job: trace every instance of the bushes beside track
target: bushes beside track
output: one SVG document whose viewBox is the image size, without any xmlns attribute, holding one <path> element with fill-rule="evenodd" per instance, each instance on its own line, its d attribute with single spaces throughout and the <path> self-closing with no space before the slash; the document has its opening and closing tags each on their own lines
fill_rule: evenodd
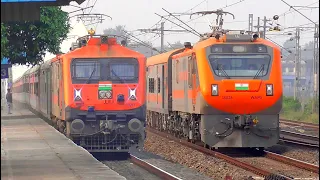
<svg viewBox="0 0 320 180">
<path fill-rule="evenodd" d="M 283 105 L 280 117 L 284 119 L 289 119 L 293 120 L 306 122 L 315 123 L 319 124 L 319 113 L 318 109 L 319 105 L 319 101 L 316 101 L 317 113 L 312 113 L 312 103 L 316 100 L 308 100 L 304 105 L 300 102 L 292 97 L 285 97 L 284 95 L 283 100 Z"/>
</svg>

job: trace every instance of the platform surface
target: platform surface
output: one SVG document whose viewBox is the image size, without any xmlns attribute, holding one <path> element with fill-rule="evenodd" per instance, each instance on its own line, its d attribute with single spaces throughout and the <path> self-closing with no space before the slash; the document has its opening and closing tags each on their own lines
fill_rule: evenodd
<svg viewBox="0 0 320 180">
<path fill-rule="evenodd" d="M 8 115 L 6 109 L 1 111 L 1 180 L 74 180 L 78 179 L 85 180 L 124 180 L 125 178 L 119 175 L 119 174 L 97 160 L 88 152 L 75 144 L 40 118 L 32 117 L 36 115 L 25 109 L 14 109 L 10 115 Z"/>
</svg>

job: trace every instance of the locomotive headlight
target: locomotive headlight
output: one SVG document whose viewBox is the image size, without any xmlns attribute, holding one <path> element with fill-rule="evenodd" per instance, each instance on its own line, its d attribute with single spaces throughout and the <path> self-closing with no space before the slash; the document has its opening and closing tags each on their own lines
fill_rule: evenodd
<svg viewBox="0 0 320 180">
<path fill-rule="evenodd" d="M 106 97 L 106 92 L 104 91 L 99 91 L 99 98 L 103 99 L 104 98 Z"/>
<path fill-rule="evenodd" d="M 211 89 L 212 91 L 212 96 L 218 96 L 218 86 L 219 85 L 213 84 Z"/>
<path fill-rule="evenodd" d="M 111 99 L 112 97 L 112 91 L 110 90 L 106 91 L 105 92 L 105 96 L 107 99 Z"/>
<path fill-rule="evenodd" d="M 266 87 L 266 95 L 269 96 L 273 96 L 273 85 L 271 84 L 267 84 Z"/>
<path fill-rule="evenodd" d="M 99 96 L 99 99 L 111 99 L 112 97 L 112 91 L 110 90 L 106 91 L 100 91 L 98 92 Z"/>
</svg>

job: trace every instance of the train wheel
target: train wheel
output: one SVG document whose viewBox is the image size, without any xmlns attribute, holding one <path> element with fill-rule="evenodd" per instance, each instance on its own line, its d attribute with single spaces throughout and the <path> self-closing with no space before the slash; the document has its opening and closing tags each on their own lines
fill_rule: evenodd
<svg viewBox="0 0 320 180">
<path fill-rule="evenodd" d="M 56 129 L 60 132 L 61 132 L 60 129 L 61 120 L 59 118 L 56 122 Z"/>
<path fill-rule="evenodd" d="M 60 120 L 60 123 L 58 125 L 59 131 L 64 134 L 65 129 L 66 125 L 65 126 L 65 121 Z"/>
<path fill-rule="evenodd" d="M 68 138 L 72 140 L 71 131 L 71 122 L 67 121 L 66 124 L 65 130 L 65 134 Z"/>
<path fill-rule="evenodd" d="M 53 128 L 54 127 L 56 129 L 58 129 L 57 122 L 58 124 L 57 119 L 56 117 L 52 117 Z"/>
</svg>

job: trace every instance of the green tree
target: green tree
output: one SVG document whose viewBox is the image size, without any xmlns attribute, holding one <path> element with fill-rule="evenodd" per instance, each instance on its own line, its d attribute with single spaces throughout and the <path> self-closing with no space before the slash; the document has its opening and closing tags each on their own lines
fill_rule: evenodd
<svg viewBox="0 0 320 180">
<path fill-rule="evenodd" d="M 40 14 L 40 21 L 36 22 L 12 23 L 4 23 L 4 30 L 1 26 L 1 33 L 6 30 L 7 46 L 5 46 L 8 53 L 5 55 L 9 57 L 12 64 L 16 64 L 35 65 L 43 62 L 43 58 L 47 51 L 55 54 L 60 52 L 60 45 L 67 37 L 70 27 L 68 13 L 62 11 L 60 7 L 42 7 Z M 1 38 L 1 53 L 3 43 Z M 25 51 L 26 56 L 22 55 Z"/>
<path fill-rule="evenodd" d="M 6 29 L 3 23 L 1 23 L 1 61 L 3 57 L 7 56 L 7 51 L 8 53 L 6 46 L 7 48 L 8 39 L 7 41 L 6 33 Z"/>
</svg>

